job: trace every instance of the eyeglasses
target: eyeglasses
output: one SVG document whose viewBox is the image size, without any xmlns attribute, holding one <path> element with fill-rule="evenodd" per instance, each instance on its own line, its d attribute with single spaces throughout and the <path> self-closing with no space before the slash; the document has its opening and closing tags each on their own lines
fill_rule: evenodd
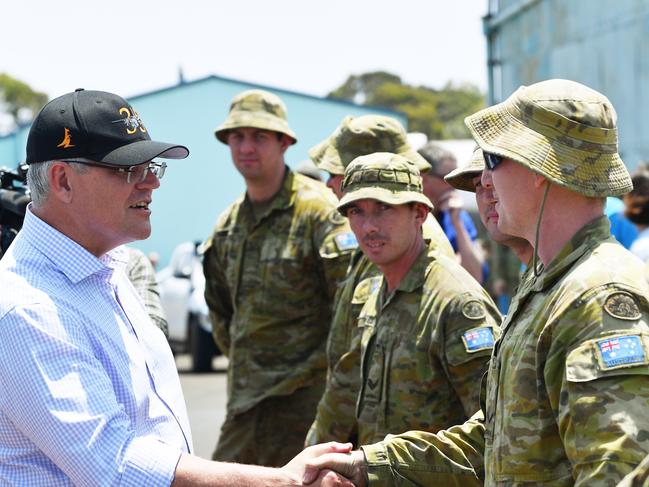
<svg viewBox="0 0 649 487">
<path fill-rule="evenodd" d="M 503 157 L 495 154 L 483 151 L 483 157 L 487 168 L 492 171 L 503 161 Z"/>
<path fill-rule="evenodd" d="M 165 162 L 153 162 L 125 167 L 117 167 L 85 160 L 86 159 L 66 159 L 62 162 L 72 162 L 95 167 L 99 167 L 115 171 L 121 173 L 125 173 L 127 176 L 127 184 L 130 184 L 131 182 L 140 183 L 144 182 L 150 172 L 152 174 L 159 180 L 163 178 L 167 165 Z"/>
</svg>

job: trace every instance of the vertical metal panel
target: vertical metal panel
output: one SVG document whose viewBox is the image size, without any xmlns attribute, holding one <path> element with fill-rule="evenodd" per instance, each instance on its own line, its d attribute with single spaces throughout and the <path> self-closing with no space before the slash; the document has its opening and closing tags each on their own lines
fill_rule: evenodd
<svg viewBox="0 0 649 487">
<path fill-rule="evenodd" d="M 649 19 L 649 0 L 499 0 L 499 12 L 492 12 L 491 18 L 485 19 L 485 35 L 500 47 L 496 62 L 490 64 L 490 69 L 500 71 L 502 94 L 496 91 L 499 86 L 490 86 L 490 97 L 495 101 L 500 101 L 520 86 L 551 78 L 565 78 L 581 82 L 605 94 L 613 103 L 617 111 L 620 134 L 620 151 L 629 169 L 633 170 L 639 161 L 649 159 L 649 141 L 646 118 L 649 113 L 649 99 L 646 92 L 649 86 Z"/>
</svg>

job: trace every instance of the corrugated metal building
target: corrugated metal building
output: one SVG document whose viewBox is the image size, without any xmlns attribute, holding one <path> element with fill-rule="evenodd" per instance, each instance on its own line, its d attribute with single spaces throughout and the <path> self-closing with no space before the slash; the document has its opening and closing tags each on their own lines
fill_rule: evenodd
<svg viewBox="0 0 649 487">
<path fill-rule="evenodd" d="M 160 265 L 166 265 L 174 247 L 180 242 L 203 240 L 209 235 L 219 213 L 245 189 L 243 180 L 232 164 L 228 147 L 217 141 L 212 131 L 226 118 L 232 96 L 246 89 L 261 88 L 275 93 L 282 98 L 287 107 L 290 127 L 297 133 L 298 143 L 290 147 L 286 154 L 286 162 L 292 166 L 307 158 L 308 149 L 329 135 L 346 115 L 362 115 L 374 113 L 396 117 L 407 128 L 407 120 L 402 114 L 303 94 L 215 76 L 209 77 L 129 98 L 129 102 L 137 109 L 154 139 L 183 144 L 189 147 L 191 153 L 188 159 L 181 161 L 170 161 L 161 186 L 154 194 L 152 221 L 153 231 L 149 240 L 133 243 L 144 252 L 157 251 L 160 255 Z M 0 166 L 14 167 L 25 158 L 25 147 L 29 126 L 25 126 L 10 135 L 0 138 Z"/>
<path fill-rule="evenodd" d="M 489 93 L 491 103 L 501 102 L 520 86 L 551 78 L 567 78 L 583 83 L 605 94 L 613 102 L 618 114 L 620 152 L 629 169 L 633 170 L 640 160 L 649 160 L 649 142 L 646 119 L 649 109 L 649 56 L 646 51 L 649 44 L 649 0 L 489 0 L 488 15 L 483 19 L 488 51 Z"/>
</svg>

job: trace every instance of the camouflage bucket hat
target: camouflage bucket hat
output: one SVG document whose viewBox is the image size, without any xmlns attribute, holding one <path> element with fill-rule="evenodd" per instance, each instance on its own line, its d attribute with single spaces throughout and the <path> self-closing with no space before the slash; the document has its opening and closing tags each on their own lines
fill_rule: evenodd
<svg viewBox="0 0 649 487">
<path fill-rule="evenodd" d="M 392 153 L 380 152 L 358 157 L 353 160 L 346 169 L 342 185 L 343 195 L 337 207 L 339 212 L 345 216 L 347 206 L 353 202 L 364 199 L 373 199 L 392 205 L 399 205 L 414 202 L 422 203 L 432 210 L 433 206 L 429 199 L 423 194 L 423 186 L 420 172 L 413 162 L 402 156 Z"/>
<path fill-rule="evenodd" d="M 228 131 L 235 128 L 248 127 L 273 131 L 285 134 L 292 139 L 292 145 L 297 142 L 296 134 L 288 127 L 286 107 L 280 98 L 272 93 L 262 90 L 247 90 L 234 97 L 231 103 L 228 117 L 215 131 L 216 139 L 227 145 L 227 135 Z"/>
<path fill-rule="evenodd" d="M 511 159 L 544 176 L 554 183 L 586 196 L 597 197 L 622 195 L 632 189 L 631 179 L 618 153 L 618 142 L 615 110 L 608 99 L 596 91 L 573 81 L 555 79 L 521 87 L 504 102 L 482 110 L 466 118 L 465 123 L 482 150 Z"/>
<path fill-rule="evenodd" d="M 485 166 L 483 152 L 479 147 L 476 147 L 470 160 L 469 164 L 460 168 L 457 168 L 444 177 L 445 181 L 455 188 L 461 190 L 467 191 L 475 193 L 475 186 L 472 180 L 481 174 Z"/>
<path fill-rule="evenodd" d="M 331 136 L 313 148 L 308 153 L 319 168 L 332 174 L 339 175 L 344 174 L 345 168 L 357 157 L 378 152 L 387 152 L 401 155 L 417 166 L 420 171 L 430 170 L 430 164 L 412 148 L 407 139 L 407 133 L 401 124 L 395 119 L 391 117 L 378 115 L 366 115 L 357 117 L 346 116 Z"/>
<path fill-rule="evenodd" d="M 341 123 L 329 137 L 310 149 L 308 153 L 310 158 L 319 169 L 334 175 L 344 175 L 344 167 L 340 162 L 337 152 L 332 146 L 332 141 L 338 137 L 343 126 L 347 126 L 354 117 L 349 115 L 343 119 Z"/>
</svg>

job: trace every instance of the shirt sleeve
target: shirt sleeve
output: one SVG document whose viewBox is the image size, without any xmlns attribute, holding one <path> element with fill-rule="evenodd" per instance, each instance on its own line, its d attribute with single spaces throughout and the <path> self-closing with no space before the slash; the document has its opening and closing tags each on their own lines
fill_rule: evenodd
<svg viewBox="0 0 649 487">
<path fill-rule="evenodd" d="M 49 304 L 36 304 L 13 309 L 0 319 L 4 337 L 0 342 L 0 407 L 2 412 L 10 421 L 13 429 L 10 433 L 15 441 L 30 441 L 77 485 L 170 485 L 182 450 L 163 443 L 157 436 L 137 435 L 122 405 L 117 402 L 108 372 L 95 355 L 81 324 L 71 322 L 69 317 L 63 322 L 59 311 Z"/>
<path fill-rule="evenodd" d="M 478 411 L 462 425 L 452 427 L 435 434 L 421 431 L 412 431 L 398 435 L 389 435 L 382 442 L 362 447 L 368 464 L 369 487 L 388 486 L 415 486 L 424 485 L 434 487 L 456 486 L 461 487 L 474 487 L 482 486 L 484 481 L 483 455 L 484 447 L 484 418 L 482 412 Z"/>
<path fill-rule="evenodd" d="M 357 423 L 355 414 L 360 372 L 361 336 L 357 331 L 349 350 L 343 354 L 330 372 L 325 390 L 317 408 L 316 417 L 307 435 L 306 445 L 308 446 L 329 441 L 337 441 L 342 442 L 351 441 L 357 432 Z"/>
<path fill-rule="evenodd" d="M 323 213 L 317 223 L 315 238 L 327 292 L 330 302 L 333 302 L 338 285 L 345 277 L 350 260 L 351 254 L 358 246 L 356 239 L 348 224 L 347 220 L 334 209 L 330 209 L 328 213 Z"/>
<path fill-rule="evenodd" d="M 154 269 L 148 258 L 140 250 L 129 248 L 129 261 L 127 267 L 127 274 L 136 291 L 141 298 L 148 314 L 154 324 L 168 337 L 168 324 L 160 300 L 160 293 Z"/>
<path fill-rule="evenodd" d="M 636 296 L 628 290 L 605 286 L 588 291 L 557 317 L 551 327 L 552 339 L 545 361 L 543 376 L 565 452 L 571 463 L 576 486 L 613 485 L 630 472 L 649 452 L 649 328 L 649 305 L 643 296 Z"/>
<path fill-rule="evenodd" d="M 224 263 L 220 262 L 218 258 L 218 237 L 214 236 L 206 243 L 206 248 L 203 260 L 203 269 L 205 277 L 205 297 L 209 310 L 209 314 L 212 325 L 212 333 L 216 343 L 224 355 L 228 357 L 230 346 L 230 324 L 233 313 L 231 297 L 224 270 Z"/>
<path fill-rule="evenodd" d="M 479 408 L 479 389 L 475 384 L 480 384 L 483 376 L 488 368 L 488 364 L 495 342 L 500 335 L 500 325 L 501 317 L 494 304 L 489 300 L 475 293 L 462 293 L 454 298 L 446 307 L 443 317 L 440 321 L 443 325 L 443 342 L 433 340 L 434 354 L 444 366 L 448 379 L 461 402 L 467 417 L 471 417 Z"/>
</svg>

